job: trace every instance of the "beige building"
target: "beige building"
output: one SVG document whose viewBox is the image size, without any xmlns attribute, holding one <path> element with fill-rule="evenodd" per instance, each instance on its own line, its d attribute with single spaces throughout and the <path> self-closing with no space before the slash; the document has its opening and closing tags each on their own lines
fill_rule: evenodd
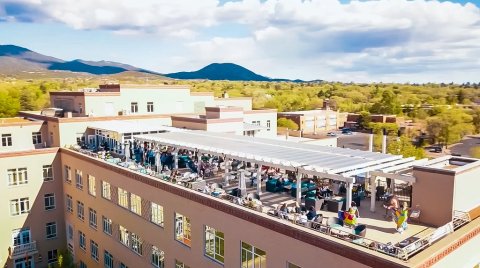
<svg viewBox="0 0 480 268">
<path fill-rule="evenodd" d="M 0 262 L 7 268 L 45 267 L 56 262 L 61 252 L 69 250 L 77 267 L 237 267 L 245 268 L 270 267 L 304 268 L 329 267 L 474 267 L 479 264 L 480 200 L 478 196 L 480 161 L 468 158 L 446 157 L 433 160 L 418 160 L 397 156 L 310 144 L 228 134 L 239 132 L 232 124 L 268 127 L 267 121 L 275 111 L 254 111 L 240 104 L 216 107 L 205 102 L 211 95 L 197 94 L 204 104 L 195 106 L 194 101 L 188 101 L 191 110 L 205 112 L 205 120 L 224 120 L 226 124 L 217 126 L 199 121 L 203 131 L 175 131 L 161 125 L 181 124 L 188 115 L 179 116 L 161 112 L 162 101 L 153 108 L 160 113 L 145 113 L 118 115 L 105 115 L 105 99 L 91 106 L 87 95 L 80 96 L 83 101 L 72 99 L 67 92 L 59 105 L 73 116 L 60 117 L 31 112 L 22 112 L 23 118 L 1 119 L 0 124 L 0 177 L 4 179 L 4 186 L 0 188 L 0 210 L 3 214 L 0 229 Z M 138 142 L 192 151 L 199 155 L 214 155 L 249 163 L 259 169 L 266 166 L 294 174 L 297 178 L 295 195 L 266 191 L 265 181 L 248 188 L 248 193 L 257 193 L 264 204 L 255 210 L 235 203 L 231 196 L 208 194 L 189 188 L 187 184 L 166 179 L 160 174 L 144 172 L 109 160 L 90 156 L 89 150 L 68 149 L 88 137 L 89 130 L 94 135 L 130 137 Z M 296 218 L 282 219 L 269 213 L 280 204 L 304 203 L 302 177 L 307 181 L 316 177 L 344 185 L 346 208 L 350 207 L 357 176 L 367 172 L 371 175 L 365 186 L 372 194 L 359 205 L 359 223 L 368 229 L 365 236 L 353 235 L 351 229 L 328 225 L 326 218 L 337 217 L 339 212 L 319 209 L 326 219 L 317 225 L 300 223 Z M 392 180 L 392 189 L 400 189 L 394 185 L 409 185 L 412 189 L 409 201 L 412 207 L 420 205 L 421 213 L 402 235 L 394 231 L 394 223 L 385 220 L 380 193 L 375 186 L 387 178 Z M 230 173 L 224 169 L 209 180 L 221 183 Z M 114 111 L 121 112 L 128 103 L 119 101 Z M 116 93 L 116 87 L 94 93 Z M 241 181 L 246 172 L 239 169 Z M 87 116 L 91 108 L 94 116 Z M 192 124 L 184 127 L 196 129 Z"/>
<path fill-rule="evenodd" d="M 299 131 L 302 131 L 304 133 L 316 133 L 324 131 L 335 130 L 343 126 L 346 119 L 346 113 L 342 113 L 338 111 L 334 111 L 329 109 L 320 109 L 318 110 L 299 111 L 289 112 L 284 112 L 278 113 L 278 118 L 286 118 L 291 120 L 295 122 L 299 127 Z"/>
</svg>

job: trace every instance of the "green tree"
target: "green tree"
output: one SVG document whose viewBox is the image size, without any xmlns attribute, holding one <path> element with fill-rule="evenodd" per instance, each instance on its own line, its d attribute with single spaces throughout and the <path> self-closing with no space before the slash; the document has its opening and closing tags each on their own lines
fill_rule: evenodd
<svg viewBox="0 0 480 268">
<path fill-rule="evenodd" d="M 425 158 L 425 152 L 422 148 L 418 148 L 413 145 L 411 141 L 407 136 L 404 135 L 398 138 L 390 139 L 390 140 L 387 146 L 387 152 L 393 154 L 397 155 L 401 155 L 405 157 L 414 157 L 417 159 Z"/>
<path fill-rule="evenodd" d="M 371 120 L 371 116 L 370 112 L 366 111 L 361 111 L 359 114 L 359 124 L 362 128 L 366 129 L 370 127 Z"/>
<path fill-rule="evenodd" d="M 371 108 L 371 112 L 377 114 L 400 114 L 401 112 L 401 107 L 400 102 L 399 102 L 397 97 L 393 91 L 389 90 L 385 90 L 382 94 L 382 97 L 380 101 L 373 104 Z"/>
<path fill-rule="evenodd" d="M 433 138 L 434 142 L 441 142 L 446 144 L 450 144 L 455 143 L 461 140 L 465 135 L 473 133 L 474 131 L 473 117 L 469 114 L 467 114 L 464 110 L 458 109 L 450 109 L 443 112 L 432 118 L 427 119 L 427 125 L 426 129 L 428 134 Z"/>
<path fill-rule="evenodd" d="M 470 156 L 474 158 L 480 158 L 480 146 L 475 146 L 471 148 L 470 151 Z"/>
<path fill-rule="evenodd" d="M 277 121 L 277 127 L 282 127 L 287 128 L 291 130 L 298 130 L 299 128 L 298 124 L 296 124 L 293 120 L 285 118 L 279 118 Z"/>
</svg>

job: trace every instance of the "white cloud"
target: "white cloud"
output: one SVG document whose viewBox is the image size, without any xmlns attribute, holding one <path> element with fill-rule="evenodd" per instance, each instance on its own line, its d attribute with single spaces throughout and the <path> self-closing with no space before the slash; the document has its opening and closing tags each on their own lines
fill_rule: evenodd
<svg viewBox="0 0 480 268">
<path fill-rule="evenodd" d="M 474 73 L 479 73 L 480 44 L 480 9 L 471 3 L 466 5 L 426 0 L 398 0 L 352 1 L 348 4 L 342 4 L 337 0 L 248 0 L 229 2 L 222 5 L 216 0 L 144 0 L 140 1 L 128 0 L 5 0 L 0 2 L 0 20 L 25 20 L 61 22 L 75 29 L 102 29 L 125 35 L 152 34 L 177 40 L 179 47 L 167 62 L 173 70 L 190 69 L 214 62 L 233 62 L 241 64 L 259 73 L 273 77 L 312 79 L 379 81 L 383 80 L 412 81 L 449 80 L 462 81 L 479 79 Z M 205 30 L 213 26 L 233 24 L 242 24 L 249 32 L 238 37 L 222 37 L 222 33 L 205 35 Z M 14 14 L 8 14 L 3 7 L 13 4 L 24 8 Z"/>
</svg>

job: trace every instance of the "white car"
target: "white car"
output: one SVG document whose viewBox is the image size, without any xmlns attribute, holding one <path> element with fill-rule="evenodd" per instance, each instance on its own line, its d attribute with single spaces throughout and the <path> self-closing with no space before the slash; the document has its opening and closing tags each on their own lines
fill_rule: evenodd
<svg viewBox="0 0 480 268">
<path fill-rule="evenodd" d="M 329 132 L 328 131 L 327 136 L 333 137 L 337 136 L 337 134 L 333 132 Z"/>
</svg>

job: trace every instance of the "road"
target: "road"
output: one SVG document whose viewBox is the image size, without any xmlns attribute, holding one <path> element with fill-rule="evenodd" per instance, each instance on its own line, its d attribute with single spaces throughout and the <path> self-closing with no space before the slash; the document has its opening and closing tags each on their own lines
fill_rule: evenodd
<svg viewBox="0 0 480 268">
<path fill-rule="evenodd" d="M 337 140 L 338 147 L 343 148 L 341 147 L 368 151 L 369 134 L 361 133 L 354 132 L 353 135 L 345 135 L 340 133 L 342 132 L 339 132 L 338 137 L 338 142 Z"/>
<path fill-rule="evenodd" d="M 470 149 L 473 147 L 480 146 L 480 136 L 468 136 L 458 143 L 449 148 L 452 154 L 456 154 L 467 157 L 471 157 L 470 153 Z"/>
</svg>

